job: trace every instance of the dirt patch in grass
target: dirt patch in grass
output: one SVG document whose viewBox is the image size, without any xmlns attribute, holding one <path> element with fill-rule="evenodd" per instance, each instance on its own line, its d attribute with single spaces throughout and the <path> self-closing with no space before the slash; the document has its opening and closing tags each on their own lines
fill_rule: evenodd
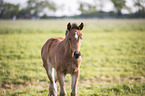
<svg viewBox="0 0 145 96">
<path fill-rule="evenodd" d="M 99 84 L 103 83 L 107 84 L 114 83 L 119 83 L 127 81 L 131 81 L 129 80 L 134 81 L 138 81 L 145 82 L 145 77 L 141 76 L 127 77 L 113 77 L 115 78 L 111 77 L 109 77 L 101 76 L 103 77 L 91 78 L 89 80 L 83 81 L 80 80 L 81 85 L 82 84 L 87 84 L 85 83 L 89 84 L 94 83 L 99 83 Z"/>
<path fill-rule="evenodd" d="M 141 76 L 127 77 L 116 77 L 114 78 L 110 77 L 106 77 L 102 76 L 102 77 L 95 78 L 91 78 L 87 80 L 83 81 L 85 80 L 79 80 L 79 83 L 82 84 L 88 84 L 97 83 L 102 84 L 100 83 L 106 84 L 115 83 L 119 83 L 131 80 L 132 81 L 138 81 L 145 82 L 145 77 Z M 10 90 L 13 89 L 11 90 L 16 90 L 21 88 L 25 88 L 29 86 L 29 87 L 32 86 L 42 85 L 43 86 L 49 86 L 49 82 L 45 81 L 41 81 L 37 80 L 38 81 L 32 82 L 33 83 L 28 82 L 25 84 L 1 84 L 0 86 L 0 90 L 4 91 L 2 92 Z M 66 84 L 64 85 L 68 86 L 70 85 L 70 81 L 64 83 Z M 59 85 L 58 83 L 57 81 L 57 85 Z"/>
</svg>

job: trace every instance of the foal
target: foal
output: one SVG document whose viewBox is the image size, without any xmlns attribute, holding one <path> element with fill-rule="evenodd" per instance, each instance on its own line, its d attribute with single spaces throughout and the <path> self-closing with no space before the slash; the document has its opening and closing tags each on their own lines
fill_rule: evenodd
<svg viewBox="0 0 145 96">
<path fill-rule="evenodd" d="M 50 38 L 43 46 L 41 52 L 43 63 L 45 69 L 47 73 L 48 77 L 50 81 L 49 92 L 48 96 L 54 95 L 52 96 L 57 96 L 57 88 L 56 83 L 57 79 L 59 81 L 60 89 L 60 96 L 66 96 L 65 86 L 64 85 L 64 80 L 67 73 L 71 74 L 72 79 L 71 90 L 72 88 L 71 95 L 72 96 L 77 96 L 77 83 L 79 75 L 80 70 L 81 58 L 80 48 L 82 37 L 83 37 L 81 31 L 83 29 L 84 25 L 82 22 L 78 27 L 76 24 L 72 24 L 68 23 L 67 27 L 67 31 L 66 36 L 65 38 L 59 37 L 54 38 Z"/>
</svg>

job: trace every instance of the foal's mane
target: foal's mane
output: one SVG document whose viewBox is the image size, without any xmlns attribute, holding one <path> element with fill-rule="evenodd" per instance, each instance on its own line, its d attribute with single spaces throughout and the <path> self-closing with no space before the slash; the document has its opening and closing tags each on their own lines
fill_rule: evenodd
<svg viewBox="0 0 145 96">
<path fill-rule="evenodd" d="M 72 24 L 72 29 L 79 29 L 78 25 L 75 23 Z"/>
</svg>

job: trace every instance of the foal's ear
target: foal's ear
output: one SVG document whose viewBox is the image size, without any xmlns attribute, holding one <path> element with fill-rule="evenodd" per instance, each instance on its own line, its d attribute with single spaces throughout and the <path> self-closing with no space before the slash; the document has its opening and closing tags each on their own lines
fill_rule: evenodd
<svg viewBox="0 0 145 96">
<path fill-rule="evenodd" d="M 82 30 L 84 26 L 83 21 L 79 26 L 79 30 Z"/>
<path fill-rule="evenodd" d="M 70 30 L 72 26 L 70 23 L 69 24 L 68 22 L 67 29 Z"/>
</svg>

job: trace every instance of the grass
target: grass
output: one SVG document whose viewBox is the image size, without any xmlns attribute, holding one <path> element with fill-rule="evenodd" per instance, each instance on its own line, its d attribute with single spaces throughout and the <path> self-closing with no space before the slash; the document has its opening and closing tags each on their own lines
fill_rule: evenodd
<svg viewBox="0 0 145 96">
<path fill-rule="evenodd" d="M 83 60 L 81 66 L 81 70 L 78 87 L 78 96 L 115 96 L 113 95 L 121 96 L 123 95 L 128 96 L 141 96 L 145 95 L 145 32 L 145 20 L 126 20 L 128 19 L 120 20 L 105 20 L 89 19 L 87 20 L 37 20 L 39 21 L 23 20 L 14 21 L 6 20 L 1 20 L 0 23 L 0 86 L 0 95 L 8 95 L 13 96 L 22 95 L 26 96 L 37 95 L 41 95 L 46 96 L 48 93 L 48 81 L 47 76 L 42 64 L 40 52 L 42 46 L 46 40 L 52 37 L 64 37 L 67 22 L 75 22 L 80 23 L 81 21 L 85 23 L 85 27 L 83 31 L 83 39 L 81 49 L 82 56 Z M 70 93 L 70 75 L 67 75 L 65 80 L 66 84 L 66 89 L 69 96 Z M 58 88 L 59 91 L 59 85 Z"/>
</svg>

